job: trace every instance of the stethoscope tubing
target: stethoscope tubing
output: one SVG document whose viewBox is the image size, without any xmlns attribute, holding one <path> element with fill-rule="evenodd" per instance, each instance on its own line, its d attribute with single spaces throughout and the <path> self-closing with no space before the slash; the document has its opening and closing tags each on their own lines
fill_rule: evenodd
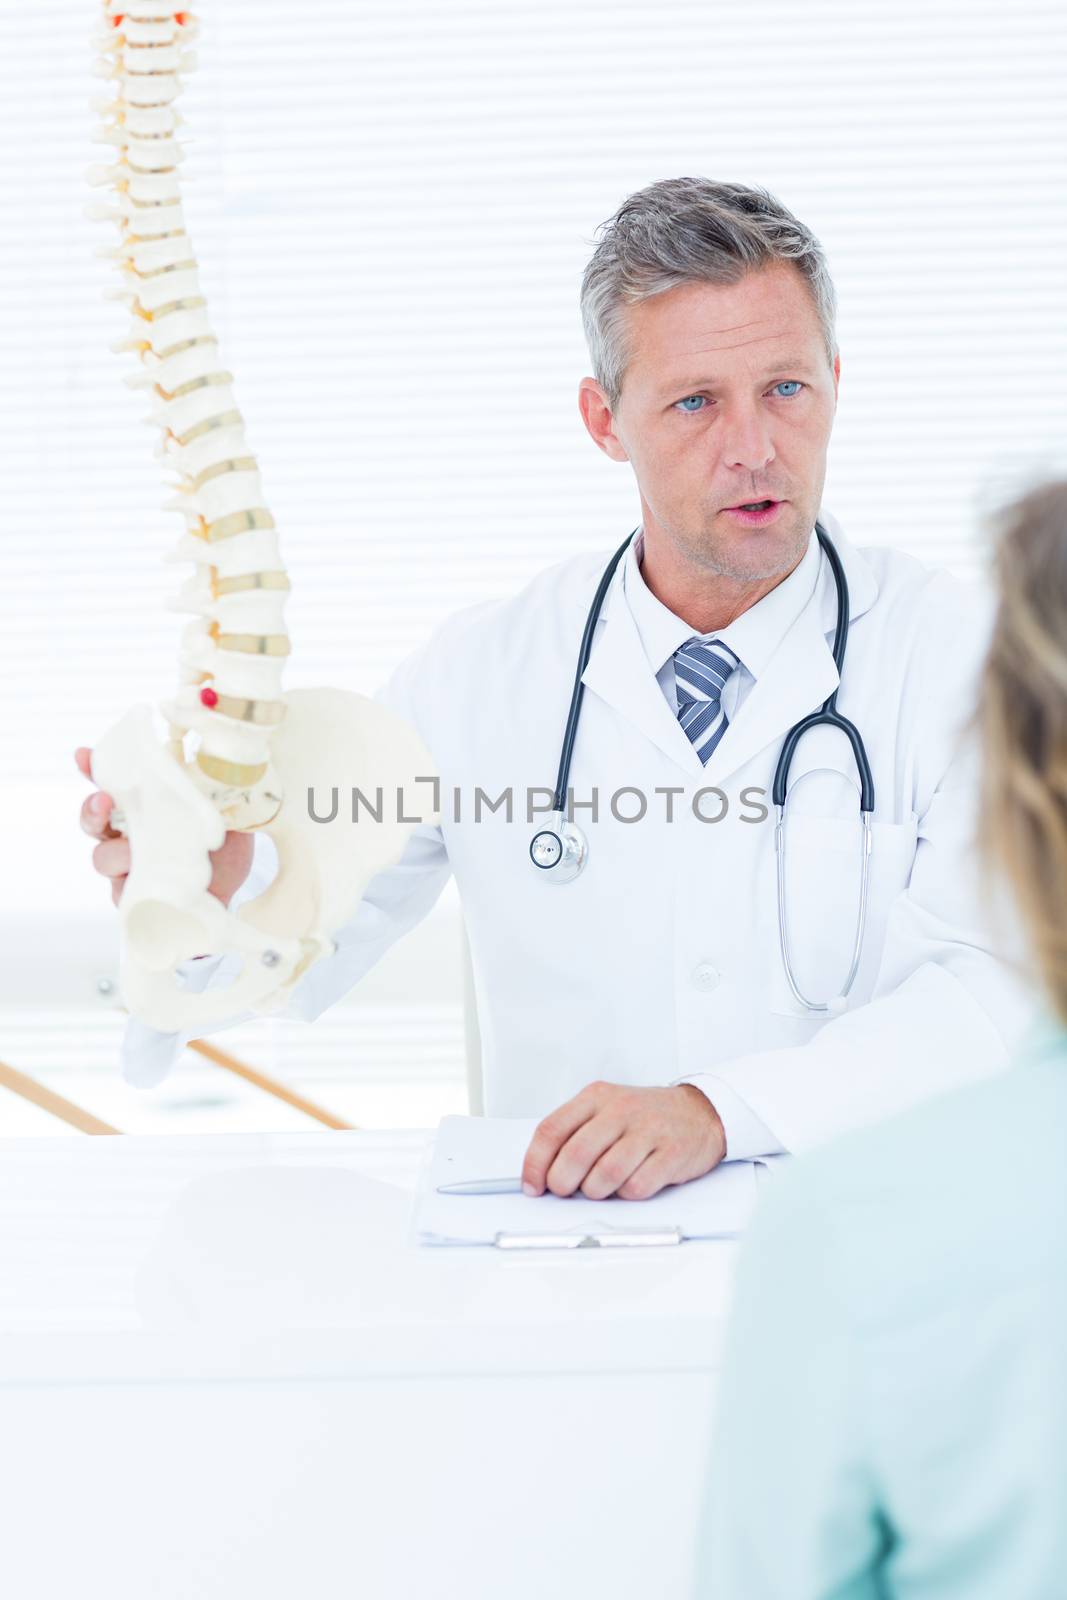
<svg viewBox="0 0 1067 1600">
<path fill-rule="evenodd" d="M 594 633 L 604 599 L 618 564 L 638 530 L 635 527 L 614 553 L 602 576 L 587 616 L 579 651 L 578 662 L 562 744 L 553 803 L 553 812 L 562 813 L 566 808 L 566 788 L 585 685 L 582 680 L 589 661 Z"/>
<path fill-rule="evenodd" d="M 837 695 L 842 681 L 850 622 L 850 596 L 845 572 L 838 552 L 825 528 L 816 520 L 815 531 L 834 578 L 837 606 L 833 653 L 839 683 L 820 708 L 794 724 L 783 741 L 772 783 L 772 800 L 775 810 L 776 886 L 780 950 L 788 986 L 797 1003 L 813 1013 L 832 1013 L 843 1010 L 860 965 L 868 914 L 873 811 L 875 803 L 874 780 L 863 739 L 856 726 L 837 709 Z M 786 860 L 785 827 L 789 774 L 795 753 L 804 736 L 821 725 L 843 732 L 852 749 L 860 784 L 860 811 L 863 825 L 861 878 L 855 932 L 847 977 L 837 997 L 826 1002 L 811 1001 L 798 986 L 791 961 L 786 902 Z M 583 676 L 589 661 L 594 633 L 606 593 L 619 563 L 638 530 L 634 529 L 615 551 L 601 577 L 585 622 L 562 744 L 553 803 L 554 828 L 540 831 L 531 843 L 530 852 L 534 865 L 543 870 L 548 882 L 567 883 L 580 873 L 588 856 L 588 844 L 580 829 L 565 819 L 567 786 L 584 691 Z M 544 859 L 539 859 L 538 844 L 552 847 Z"/>
<path fill-rule="evenodd" d="M 837 614 L 833 653 L 840 683 L 819 709 L 793 726 L 785 738 L 776 768 L 772 788 L 772 802 L 777 809 L 785 806 L 789 772 L 796 749 L 802 738 L 815 727 L 824 726 L 835 728 L 847 737 L 851 745 L 860 781 L 860 808 L 863 813 L 873 813 L 875 802 L 874 781 L 863 739 L 855 725 L 838 711 L 836 701 L 844 666 L 850 617 L 850 597 L 847 581 L 839 554 L 825 529 L 816 521 L 815 528 L 818 539 L 831 567 L 837 594 Z"/>
</svg>

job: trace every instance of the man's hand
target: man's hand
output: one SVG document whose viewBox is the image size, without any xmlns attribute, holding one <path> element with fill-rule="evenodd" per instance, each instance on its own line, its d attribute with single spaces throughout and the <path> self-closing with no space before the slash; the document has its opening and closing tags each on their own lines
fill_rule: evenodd
<svg viewBox="0 0 1067 1600">
<path fill-rule="evenodd" d="M 712 1170 L 725 1156 L 725 1138 L 721 1121 L 710 1100 L 694 1085 L 639 1088 L 596 1081 L 548 1116 L 538 1125 L 525 1157 L 522 1174 L 524 1192 L 540 1195 L 547 1189 L 557 1196 L 570 1196 L 580 1189 L 588 1198 L 599 1200 L 614 1194 L 629 1200 L 648 1199 L 668 1185 L 686 1182 Z"/>
<path fill-rule="evenodd" d="M 82 803 L 80 814 L 81 828 L 97 841 L 92 857 L 93 868 L 109 882 L 113 904 L 118 906 L 130 870 L 131 850 L 127 837 L 113 828 L 109 821 L 114 803 L 112 797 L 98 789 Z M 251 869 L 254 850 L 253 834 L 228 831 L 221 846 L 217 850 L 209 852 L 212 874 L 209 890 L 227 908 L 233 895 L 246 879 Z M 79 747 L 74 751 L 76 764 L 84 776 L 92 781 L 90 747 Z"/>
</svg>

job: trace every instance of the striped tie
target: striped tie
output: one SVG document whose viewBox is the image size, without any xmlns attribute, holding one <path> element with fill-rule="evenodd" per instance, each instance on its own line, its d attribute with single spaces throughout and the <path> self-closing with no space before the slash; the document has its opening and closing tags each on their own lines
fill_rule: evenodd
<svg viewBox="0 0 1067 1600">
<path fill-rule="evenodd" d="M 727 717 L 720 704 L 722 691 L 731 673 L 739 663 L 739 658 L 720 641 L 707 641 L 694 637 L 681 646 L 674 654 L 679 721 L 705 766 L 727 728 Z"/>
</svg>

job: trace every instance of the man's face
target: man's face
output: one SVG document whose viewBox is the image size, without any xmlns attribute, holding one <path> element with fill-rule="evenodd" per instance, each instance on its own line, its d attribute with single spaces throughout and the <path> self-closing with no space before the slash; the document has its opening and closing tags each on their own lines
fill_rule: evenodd
<svg viewBox="0 0 1067 1600">
<path fill-rule="evenodd" d="M 610 456 L 632 462 L 640 491 L 647 538 L 667 540 L 675 557 L 704 570 L 746 583 L 787 574 L 802 556 L 821 501 L 828 443 L 836 406 L 839 362 L 831 369 L 814 303 L 801 273 L 787 263 L 774 263 L 728 286 L 689 283 L 626 309 L 631 352 L 615 414 L 608 413 L 602 391 L 591 379 L 583 381 L 581 404 L 587 427 Z M 747 513 L 731 508 L 768 500 L 776 503 L 767 513 Z"/>
</svg>

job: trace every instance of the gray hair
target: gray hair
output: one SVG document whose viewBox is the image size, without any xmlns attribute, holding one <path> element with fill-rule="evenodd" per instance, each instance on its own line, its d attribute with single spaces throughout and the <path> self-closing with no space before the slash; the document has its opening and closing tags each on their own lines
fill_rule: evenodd
<svg viewBox="0 0 1067 1600">
<path fill-rule="evenodd" d="M 610 220 L 597 226 L 599 241 L 582 277 L 581 314 L 595 376 L 614 411 L 618 404 L 628 356 L 624 307 L 687 283 L 735 284 L 747 273 L 780 260 L 794 263 L 809 287 L 821 325 L 828 360 L 832 366 L 837 352 L 835 326 L 836 296 L 821 245 L 814 234 L 765 189 L 693 177 L 663 179 L 629 196 Z"/>
</svg>

